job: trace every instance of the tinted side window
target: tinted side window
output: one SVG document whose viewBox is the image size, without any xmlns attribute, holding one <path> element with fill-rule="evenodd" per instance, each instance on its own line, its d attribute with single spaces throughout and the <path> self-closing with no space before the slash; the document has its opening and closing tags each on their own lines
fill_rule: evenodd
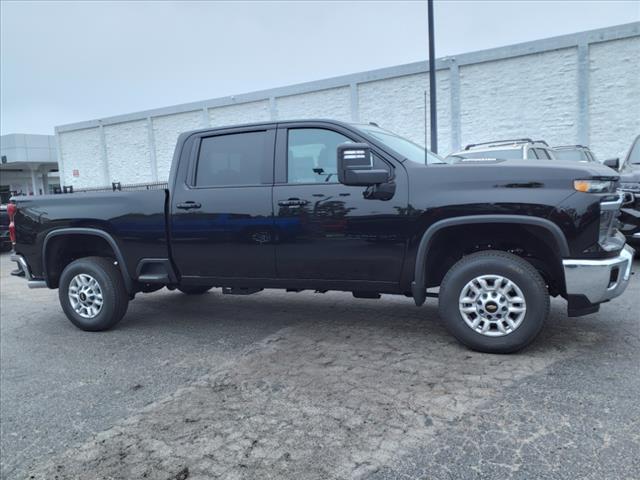
<svg viewBox="0 0 640 480">
<path fill-rule="evenodd" d="M 265 131 L 222 135 L 203 138 L 201 142 L 196 171 L 195 186 L 222 186 L 245 185 L 261 185 L 262 172 L 265 164 L 265 157 L 267 136 Z"/>
<path fill-rule="evenodd" d="M 555 152 L 556 159 L 561 160 L 580 161 L 584 160 L 583 156 L 583 152 L 579 150 L 566 149 L 562 149 Z"/>
<path fill-rule="evenodd" d="M 533 148 L 529 148 L 528 151 L 528 155 L 527 159 L 536 159 L 540 158 L 538 154 Z"/>
<path fill-rule="evenodd" d="M 550 155 L 548 153 L 545 149 L 539 148 L 535 150 L 538 155 L 538 158 L 547 160 L 551 159 Z"/>
<path fill-rule="evenodd" d="M 308 128 L 306 129 L 290 129 L 288 133 L 288 144 L 287 165 L 288 183 L 306 183 L 337 182 L 337 145 L 352 141 L 343 135 L 330 130 Z"/>
<path fill-rule="evenodd" d="M 311 128 L 301 128 L 288 130 L 287 161 L 287 173 L 288 183 L 337 183 L 337 148 L 340 144 L 353 142 L 349 138 L 332 130 Z M 374 154 L 374 167 L 388 170 L 391 168 L 381 159 Z"/>
</svg>

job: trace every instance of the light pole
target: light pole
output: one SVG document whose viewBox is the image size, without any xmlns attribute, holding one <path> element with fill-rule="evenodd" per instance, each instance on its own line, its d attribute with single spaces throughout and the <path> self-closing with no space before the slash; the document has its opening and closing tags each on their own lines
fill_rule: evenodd
<svg viewBox="0 0 640 480">
<path fill-rule="evenodd" d="M 431 151 L 437 153 L 438 149 L 437 144 L 437 113 L 436 90 L 435 54 L 434 31 L 433 6 L 433 0 L 427 0 L 428 10 L 428 38 L 429 60 L 429 79 L 430 101 L 430 122 L 431 144 Z"/>
</svg>

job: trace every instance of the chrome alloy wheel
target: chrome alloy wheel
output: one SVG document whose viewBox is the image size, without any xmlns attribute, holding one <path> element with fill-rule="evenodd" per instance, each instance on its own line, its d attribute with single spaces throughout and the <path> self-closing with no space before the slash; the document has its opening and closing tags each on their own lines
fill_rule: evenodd
<svg viewBox="0 0 640 480">
<path fill-rule="evenodd" d="M 486 336 L 495 337 L 507 335 L 514 331 L 521 325 L 526 313 L 526 303 L 522 291 L 517 284 L 505 277 L 498 275 L 482 275 L 473 279 L 464 286 L 459 297 L 459 310 L 466 324 L 476 332 Z"/>
<path fill-rule="evenodd" d="M 68 290 L 68 296 L 72 307 L 81 317 L 90 319 L 96 317 L 102 309 L 103 301 L 102 291 L 99 284 L 95 278 L 87 274 L 77 274 L 70 282 Z"/>
</svg>

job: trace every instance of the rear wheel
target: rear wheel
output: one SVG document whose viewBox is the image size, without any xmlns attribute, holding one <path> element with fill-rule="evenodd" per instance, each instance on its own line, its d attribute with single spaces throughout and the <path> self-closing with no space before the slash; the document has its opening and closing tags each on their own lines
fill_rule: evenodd
<svg viewBox="0 0 640 480">
<path fill-rule="evenodd" d="M 524 259 L 510 253 L 499 251 L 484 251 L 467 256 L 456 263 L 445 276 L 440 287 L 439 302 L 439 311 L 447 329 L 462 343 L 475 350 L 491 353 L 510 353 L 520 350 L 533 341 L 540 331 L 549 313 L 549 295 L 544 281 L 536 269 Z"/>
<path fill-rule="evenodd" d="M 190 295 L 198 295 L 203 294 L 209 291 L 214 286 L 187 285 L 189 286 L 182 286 L 178 287 L 178 290 L 185 294 Z"/>
<path fill-rule="evenodd" d="M 129 298 L 125 288 L 121 273 L 114 260 L 102 257 L 86 257 L 71 262 L 62 273 L 59 284 L 59 299 L 62 307 L 69 320 L 80 329 L 88 331 L 100 331 L 109 329 L 119 322 L 127 311 Z"/>
</svg>

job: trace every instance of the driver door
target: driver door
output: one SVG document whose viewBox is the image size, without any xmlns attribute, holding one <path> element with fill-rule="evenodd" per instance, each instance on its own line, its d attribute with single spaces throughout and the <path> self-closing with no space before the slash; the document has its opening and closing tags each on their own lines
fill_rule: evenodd
<svg viewBox="0 0 640 480">
<path fill-rule="evenodd" d="M 273 193 L 274 222 L 279 238 L 276 248 L 276 265 L 278 278 L 346 281 L 399 282 L 405 248 L 406 237 L 401 226 L 404 220 L 400 213 L 407 208 L 407 188 L 399 189 L 391 200 L 367 199 L 364 195 L 366 187 L 345 186 L 337 182 L 337 146 L 346 142 L 362 141 L 346 130 L 341 130 L 336 126 L 312 126 L 302 123 L 298 126 L 292 124 L 278 128 L 276 153 L 276 180 Z M 378 167 L 393 170 L 391 163 L 377 157 Z"/>
</svg>

